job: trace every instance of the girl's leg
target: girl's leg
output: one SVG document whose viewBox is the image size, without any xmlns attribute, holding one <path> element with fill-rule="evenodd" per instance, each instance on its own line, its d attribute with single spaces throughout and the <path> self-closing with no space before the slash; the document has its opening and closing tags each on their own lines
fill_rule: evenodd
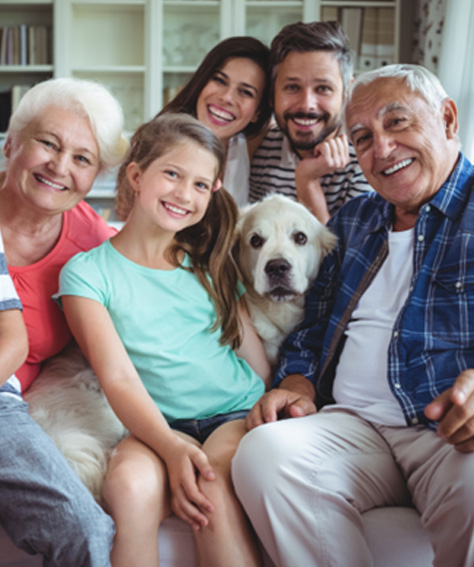
<svg viewBox="0 0 474 567">
<path fill-rule="evenodd" d="M 241 439 L 246 432 L 245 422 L 241 420 L 235 420 L 224 424 L 214 431 L 202 446 L 203 450 L 207 455 L 216 475 L 215 480 L 209 481 L 199 480 L 200 487 L 205 495 L 210 499 L 214 506 L 214 512 L 208 515 L 210 523 L 207 527 L 199 529 L 195 534 L 199 567 L 255 567 L 260 566 L 262 562 L 259 548 L 256 537 L 253 532 L 240 504 L 235 495 L 231 480 L 231 461 Z"/>
<path fill-rule="evenodd" d="M 119 444 L 110 461 L 103 492 L 104 506 L 111 514 L 116 524 L 116 535 L 111 556 L 112 567 L 129 567 L 134 564 L 143 567 L 157 567 L 159 563 L 158 548 L 158 529 L 160 524 L 171 512 L 169 501 L 166 467 L 155 453 L 133 436 L 129 436 Z"/>
</svg>

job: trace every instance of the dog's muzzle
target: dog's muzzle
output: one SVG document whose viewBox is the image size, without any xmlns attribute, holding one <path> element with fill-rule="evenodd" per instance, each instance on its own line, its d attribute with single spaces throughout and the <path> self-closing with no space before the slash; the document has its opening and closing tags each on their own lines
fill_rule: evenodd
<svg viewBox="0 0 474 567">
<path fill-rule="evenodd" d="M 285 259 L 281 258 L 277 258 L 267 262 L 264 269 L 267 279 L 268 285 L 266 295 L 277 301 L 283 301 L 291 299 L 295 295 L 295 291 L 292 289 L 291 282 L 291 277 L 292 264 Z"/>
</svg>

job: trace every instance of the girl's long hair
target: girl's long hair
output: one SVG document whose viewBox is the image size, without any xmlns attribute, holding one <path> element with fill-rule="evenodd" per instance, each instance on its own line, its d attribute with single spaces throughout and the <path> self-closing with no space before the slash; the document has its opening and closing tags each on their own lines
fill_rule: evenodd
<svg viewBox="0 0 474 567">
<path fill-rule="evenodd" d="M 171 260 L 178 266 L 180 253 L 184 251 L 191 257 L 192 269 L 213 300 L 216 310 L 216 321 L 210 330 L 215 331 L 221 327 L 220 344 L 228 344 L 233 348 L 237 348 L 241 341 L 237 311 L 237 291 L 238 271 L 231 254 L 235 225 L 239 214 L 233 198 L 222 188 L 212 193 L 206 213 L 200 222 L 177 233 L 175 237 L 175 243 L 170 252 Z M 219 139 L 205 126 L 190 115 L 169 113 L 154 118 L 140 127 L 132 137 L 130 151 L 120 168 L 117 180 L 117 197 L 116 208 L 119 219 L 126 221 L 133 207 L 135 195 L 126 175 L 127 166 L 134 161 L 144 172 L 150 164 L 178 144 L 188 141 L 196 143 L 214 155 L 218 163 L 217 179 L 221 176 L 225 160 L 225 150 Z"/>
</svg>

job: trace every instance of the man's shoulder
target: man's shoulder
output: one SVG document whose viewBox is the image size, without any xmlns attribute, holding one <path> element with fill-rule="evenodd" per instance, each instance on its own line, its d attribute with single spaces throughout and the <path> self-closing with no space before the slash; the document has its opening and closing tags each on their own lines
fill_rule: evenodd
<svg viewBox="0 0 474 567">
<path fill-rule="evenodd" d="M 383 224 L 385 219 L 391 217 L 388 209 L 392 206 L 375 191 L 369 191 L 355 196 L 343 204 L 331 218 L 327 225 L 332 228 L 350 225 L 353 226 L 366 227 L 376 225 Z"/>
</svg>

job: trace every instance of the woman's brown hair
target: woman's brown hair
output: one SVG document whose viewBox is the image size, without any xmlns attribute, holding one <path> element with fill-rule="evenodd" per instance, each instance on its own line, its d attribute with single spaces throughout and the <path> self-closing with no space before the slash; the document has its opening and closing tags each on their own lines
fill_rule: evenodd
<svg viewBox="0 0 474 567">
<path fill-rule="evenodd" d="M 236 349 L 240 344 L 240 336 L 237 309 L 238 296 L 237 291 L 238 272 L 231 255 L 234 231 L 238 213 L 235 201 L 222 187 L 219 191 L 213 191 L 206 213 L 200 222 L 177 233 L 175 237 L 175 244 L 170 251 L 171 260 L 178 266 L 181 251 L 187 252 L 191 260 L 192 269 L 213 300 L 216 308 L 216 320 L 211 330 L 221 329 L 220 344 L 227 344 Z M 135 197 L 134 191 L 127 178 L 126 171 L 129 164 L 135 162 L 144 172 L 151 163 L 166 153 L 173 147 L 186 141 L 191 141 L 206 149 L 216 157 L 217 162 L 216 181 L 221 176 L 225 160 L 225 150 L 219 139 L 204 125 L 188 114 L 168 113 L 154 118 L 140 127 L 132 137 L 130 150 L 118 173 L 116 210 L 119 219 L 126 220 L 132 210 Z"/>
<path fill-rule="evenodd" d="M 255 38 L 248 36 L 235 36 L 223 40 L 211 49 L 187 83 L 172 101 L 171 101 L 160 111 L 160 115 L 169 112 L 184 112 L 196 117 L 196 107 L 198 99 L 202 91 L 217 71 L 221 70 L 227 61 L 234 58 L 243 58 L 251 60 L 263 70 L 265 77 L 265 84 L 258 110 L 258 119 L 254 122 L 250 122 L 243 131 L 245 135 L 250 137 L 259 133 L 267 124 L 271 115 L 271 109 L 269 103 L 269 87 L 270 83 L 269 50 L 262 42 Z"/>
</svg>

